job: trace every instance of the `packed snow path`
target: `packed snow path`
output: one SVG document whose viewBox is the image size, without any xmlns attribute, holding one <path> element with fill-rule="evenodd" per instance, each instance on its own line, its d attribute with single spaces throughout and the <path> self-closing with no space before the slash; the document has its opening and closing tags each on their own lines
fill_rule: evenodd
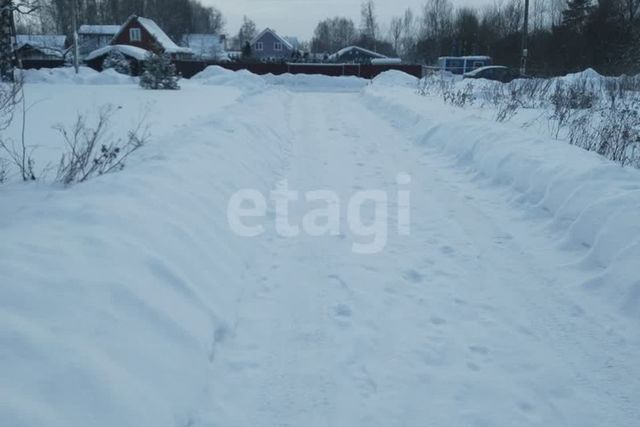
<svg viewBox="0 0 640 427">
<path fill-rule="evenodd" d="M 287 110 L 291 136 L 278 179 L 288 179 L 289 189 L 301 192 L 322 189 L 335 191 L 345 198 L 362 189 L 380 189 L 395 195 L 399 171 L 411 175 L 412 227 L 410 236 L 399 236 L 391 224 L 388 246 L 378 255 L 358 255 L 351 252 L 352 237 L 346 229 L 340 236 L 283 238 L 272 230 L 252 241 L 259 256 L 249 261 L 235 321 L 221 336 L 214 357 L 213 399 L 219 426 L 634 426 L 640 419 L 640 408 L 637 404 L 640 375 L 636 352 L 616 331 L 615 321 L 577 304 L 562 291 L 569 284 L 588 280 L 587 272 L 579 270 L 571 253 L 559 250 L 548 230 L 510 205 L 500 188 L 486 187 L 455 167 L 451 160 L 411 141 L 402 131 L 367 108 L 358 94 L 291 93 Z M 293 223 L 305 212 L 294 212 Z"/>
</svg>

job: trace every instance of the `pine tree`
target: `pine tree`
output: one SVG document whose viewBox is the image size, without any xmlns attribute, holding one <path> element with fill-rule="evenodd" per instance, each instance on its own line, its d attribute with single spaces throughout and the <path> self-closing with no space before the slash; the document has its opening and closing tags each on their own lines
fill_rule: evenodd
<svg viewBox="0 0 640 427">
<path fill-rule="evenodd" d="M 243 46 L 242 47 L 241 54 L 243 59 L 248 59 L 252 57 L 252 50 L 251 46 L 249 42 L 245 42 Z"/>
<path fill-rule="evenodd" d="M 169 55 L 165 54 L 157 55 L 159 54 L 150 53 L 147 57 L 144 66 L 144 72 L 140 79 L 140 86 L 145 89 L 150 89 L 155 90 L 162 89 L 175 90 L 179 89 L 178 78 L 175 65 L 173 64 Z"/>
<path fill-rule="evenodd" d="M 120 51 L 112 50 L 105 59 L 103 63 L 103 70 L 112 69 L 121 74 L 131 75 L 131 65 L 125 56 Z"/>
</svg>

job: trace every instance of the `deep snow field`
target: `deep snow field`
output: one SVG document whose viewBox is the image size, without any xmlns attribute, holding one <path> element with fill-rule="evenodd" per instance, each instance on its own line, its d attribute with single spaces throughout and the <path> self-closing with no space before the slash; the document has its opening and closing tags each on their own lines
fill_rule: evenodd
<svg viewBox="0 0 640 427">
<path fill-rule="evenodd" d="M 151 132 L 150 143 L 134 154 L 122 171 L 67 188 L 54 183 L 51 170 L 38 182 L 23 184 L 14 176 L 0 187 L 0 426 L 5 427 L 70 427 L 443 426 L 505 427 L 522 426 L 637 427 L 640 417 L 640 173 L 513 123 L 497 123 L 477 112 L 444 105 L 441 98 L 417 95 L 417 79 L 391 71 L 374 80 L 309 76 L 261 76 L 209 68 L 174 92 L 142 91 L 133 79 L 84 69 L 79 77 L 64 70 L 27 72 L 27 138 L 33 144 L 37 170 L 55 168 L 64 146 L 53 125 L 71 125 L 79 112 L 91 116 L 105 103 L 120 107 L 112 125 L 114 134 L 123 135 L 145 116 Z M 277 232 L 277 214 L 269 203 L 261 236 L 251 238 L 234 235 L 227 218 L 228 204 L 237 191 L 250 188 L 267 195 L 284 181 L 295 191 L 331 190 L 340 197 L 340 231 L 331 235 L 286 237 Z M 384 247 L 370 256 L 353 251 L 363 239 L 346 219 L 346 200 L 362 190 L 380 190 L 389 195 L 389 226 Z M 411 230 L 399 234 L 399 190 L 410 190 Z M 293 203 L 292 222 L 300 222 L 309 206 Z M 19 116 L 2 138 L 20 138 Z M 376 212 L 363 208 L 364 219 L 371 220 Z M 398 174 L 410 175 L 410 183 L 398 181 Z"/>
</svg>

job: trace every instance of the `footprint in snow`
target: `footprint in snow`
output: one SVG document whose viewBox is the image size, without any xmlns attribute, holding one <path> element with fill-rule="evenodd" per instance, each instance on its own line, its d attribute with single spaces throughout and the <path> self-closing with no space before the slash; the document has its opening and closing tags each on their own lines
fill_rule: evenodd
<svg viewBox="0 0 640 427">
<path fill-rule="evenodd" d="M 447 246 L 442 246 L 440 249 L 441 252 L 446 255 L 451 255 L 455 253 L 455 249 L 451 247 L 446 245 Z"/>
<path fill-rule="evenodd" d="M 469 350 L 474 353 L 483 355 L 487 355 L 489 353 L 489 349 L 487 347 L 481 346 L 469 346 Z"/>
<path fill-rule="evenodd" d="M 403 274 L 403 278 L 407 281 L 413 283 L 419 283 L 423 281 L 424 280 L 424 276 L 418 272 L 414 270 L 408 270 Z"/>
<path fill-rule="evenodd" d="M 475 372 L 477 372 L 481 370 L 481 368 L 477 365 L 473 363 L 469 362 L 468 364 L 467 362 L 467 367 L 471 370 Z"/>
<path fill-rule="evenodd" d="M 434 325 L 438 326 L 446 324 L 448 322 L 444 319 L 436 316 L 432 316 L 430 319 L 430 322 Z"/>
<path fill-rule="evenodd" d="M 338 304 L 338 305 L 334 307 L 334 313 L 337 318 L 345 319 L 348 318 L 352 317 L 353 312 L 352 311 L 352 310 L 348 305 L 344 304 Z"/>
</svg>

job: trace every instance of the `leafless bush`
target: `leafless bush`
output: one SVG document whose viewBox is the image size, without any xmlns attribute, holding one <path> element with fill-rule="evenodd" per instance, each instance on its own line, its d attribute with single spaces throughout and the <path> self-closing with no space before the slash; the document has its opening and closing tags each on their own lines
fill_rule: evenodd
<svg viewBox="0 0 640 427">
<path fill-rule="evenodd" d="M 515 94 L 514 98 L 519 100 L 523 108 L 537 108 L 543 105 L 547 100 L 553 84 L 553 81 L 549 79 L 517 79 L 509 83 L 508 86 L 510 92 Z"/>
<path fill-rule="evenodd" d="M 470 82 L 465 85 L 463 89 L 456 91 L 451 84 L 451 86 L 443 86 L 443 90 L 442 94 L 445 103 L 449 103 L 457 107 L 463 108 L 467 105 L 473 105 L 476 99 L 474 93 L 473 88 L 474 90 L 473 84 Z"/>
<path fill-rule="evenodd" d="M 519 94 L 516 90 L 512 90 L 509 98 L 503 99 L 497 104 L 498 109 L 496 115 L 495 120 L 499 122 L 503 122 L 511 120 L 517 113 L 519 108 L 523 107 L 523 103 Z"/>
<path fill-rule="evenodd" d="M 633 164 L 635 166 L 640 166 L 640 162 L 638 157 L 640 144 L 640 103 L 633 102 L 621 102 L 614 108 L 609 108 L 602 111 L 598 135 L 599 145 L 597 151 L 600 154 L 623 165 Z"/>
<path fill-rule="evenodd" d="M 568 126 L 570 143 L 590 151 L 594 151 L 603 156 L 624 165 L 631 165 L 635 167 L 640 167 L 640 101 L 624 99 L 614 104 L 595 109 L 585 110 L 575 115 Z"/>
<path fill-rule="evenodd" d="M 423 96 L 427 96 L 438 92 L 442 88 L 441 80 L 436 77 L 438 76 L 428 76 L 420 80 L 418 87 L 417 93 Z"/>
<path fill-rule="evenodd" d="M 110 121 L 117 110 L 114 106 L 105 106 L 100 110 L 96 124 L 92 127 L 87 121 L 85 116 L 79 115 L 72 127 L 68 129 L 60 125 L 56 127 L 66 142 L 68 152 L 62 156 L 58 169 L 56 181 L 66 185 L 83 182 L 92 177 L 109 173 L 115 171 L 122 170 L 128 157 L 143 146 L 148 141 L 148 133 L 143 119 L 135 129 L 129 131 L 124 139 L 114 139 L 109 130 Z"/>
</svg>

